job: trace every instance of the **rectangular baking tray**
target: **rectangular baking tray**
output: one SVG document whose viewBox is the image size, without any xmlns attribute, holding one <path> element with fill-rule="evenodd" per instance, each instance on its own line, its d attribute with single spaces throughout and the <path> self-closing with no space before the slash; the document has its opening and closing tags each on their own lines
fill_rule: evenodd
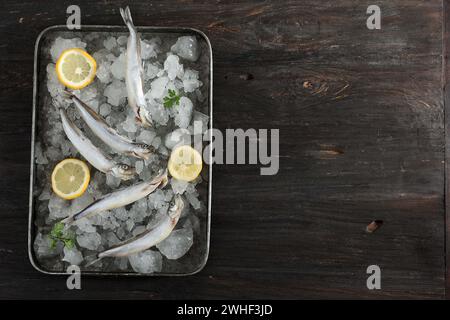
<svg viewBox="0 0 450 320">
<path fill-rule="evenodd" d="M 30 171 L 29 208 L 28 233 L 28 253 L 29 259 L 33 267 L 38 271 L 45 274 L 56 275 L 67 275 L 67 272 L 57 272 L 47 270 L 40 265 L 35 256 L 33 245 L 35 237 L 35 202 L 34 197 L 35 173 L 35 147 L 37 132 L 37 117 L 40 100 L 39 95 L 40 81 L 44 79 L 41 73 L 46 71 L 41 69 L 41 54 L 42 43 L 46 36 L 53 32 L 72 32 L 64 25 L 56 25 L 44 29 L 39 35 L 35 43 L 34 60 L 33 91 L 32 120 L 31 148 Z M 89 271 L 82 271 L 82 275 L 101 276 L 184 276 L 196 274 L 201 271 L 206 264 L 208 258 L 210 245 L 211 210 L 212 182 L 212 148 L 209 149 L 207 168 L 208 177 L 207 180 L 207 195 L 206 199 L 201 199 L 207 202 L 206 207 L 207 211 L 206 216 L 206 221 L 203 220 L 205 233 L 205 253 L 202 262 L 193 270 L 183 273 L 163 273 L 142 274 L 133 272 L 111 272 Z M 138 33 L 165 34 L 172 34 L 195 35 L 204 41 L 208 50 L 209 84 L 207 91 L 209 95 L 207 99 L 209 115 L 209 141 L 212 141 L 213 115 L 213 61 L 211 44 L 207 36 L 202 32 L 194 28 L 178 27 L 163 27 L 137 26 Z M 86 25 L 81 27 L 81 30 L 75 30 L 74 33 L 87 32 L 101 32 L 112 33 L 117 32 L 124 33 L 128 32 L 127 27 L 123 26 L 97 25 Z"/>
</svg>

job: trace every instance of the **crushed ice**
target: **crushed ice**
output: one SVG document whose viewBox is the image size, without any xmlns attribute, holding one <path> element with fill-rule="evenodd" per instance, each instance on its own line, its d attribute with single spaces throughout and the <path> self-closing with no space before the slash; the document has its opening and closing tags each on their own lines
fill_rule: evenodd
<svg viewBox="0 0 450 320">
<path fill-rule="evenodd" d="M 206 132 L 209 116 L 193 108 L 204 102 L 203 84 L 198 71 L 192 68 L 192 62 L 196 62 L 202 52 L 195 36 L 183 36 L 166 44 L 158 37 L 141 40 L 141 56 L 143 60 L 144 91 L 147 101 L 147 107 L 155 124 L 154 128 L 142 128 L 136 124 L 134 115 L 128 106 L 125 79 L 126 49 L 128 37 L 124 35 L 106 37 L 94 31 L 81 38 L 66 39 L 58 36 L 49 49 L 51 61 L 46 68 L 46 82 L 49 95 L 55 104 L 66 109 L 69 115 L 82 130 L 97 143 L 77 113 L 63 95 L 64 88 L 58 80 L 55 70 L 55 64 L 59 56 L 64 50 L 75 47 L 84 49 L 91 53 L 97 62 L 97 79 L 90 86 L 74 92 L 120 133 L 138 142 L 149 144 L 158 149 L 159 155 L 154 155 L 147 160 L 130 159 L 109 153 L 114 157 L 135 167 L 141 181 L 150 179 L 166 161 L 171 149 L 191 142 L 193 131 L 193 121 L 199 121 L 202 126 L 202 132 Z M 56 163 L 67 157 L 81 157 L 65 136 L 56 108 L 49 106 L 45 116 L 48 126 L 42 137 L 35 145 L 35 162 L 37 166 L 37 177 L 46 183 L 37 188 L 37 200 L 38 216 L 44 217 L 41 222 L 37 222 L 38 230 L 34 243 L 35 252 L 39 259 L 54 259 L 54 266 L 59 265 L 61 260 L 74 265 L 92 261 L 93 253 L 106 249 L 152 228 L 167 211 L 174 194 L 182 194 L 190 208 L 185 208 L 182 215 L 183 223 L 167 238 L 154 248 L 123 258 L 115 258 L 110 267 L 116 270 L 132 270 L 143 273 L 161 272 L 164 260 L 180 259 L 189 251 L 195 240 L 195 230 L 199 231 L 199 220 L 195 212 L 205 207 L 199 198 L 195 182 L 191 183 L 170 179 L 170 185 L 163 190 L 158 189 L 147 197 L 132 204 L 77 221 L 74 225 L 76 240 L 74 248 L 66 248 L 59 240 L 53 248 L 48 233 L 54 223 L 84 208 L 105 194 L 122 187 L 122 180 L 93 170 L 89 187 L 82 197 L 69 201 L 57 197 L 49 188 L 49 174 Z M 170 88 L 180 95 L 179 105 L 169 108 L 164 107 L 163 100 Z M 102 269 L 106 265 L 100 262 L 92 266 Z"/>
</svg>

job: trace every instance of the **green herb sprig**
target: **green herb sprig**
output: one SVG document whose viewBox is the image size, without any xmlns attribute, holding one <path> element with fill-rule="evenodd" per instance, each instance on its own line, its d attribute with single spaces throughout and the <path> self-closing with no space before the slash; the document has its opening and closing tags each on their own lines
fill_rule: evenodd
<svg viewBox="0 0 450 320">
<path fill-rule="evenodd" d="M 176 94 L 175 90 L 169 89 L 168 92 L 168 96 L 164 97 L 163 100 L 164 107 L 169 108 L 173 107 L 175 105 L 179 105 L 179 103 L 181 96 Z"/>
<path fill-rule="evenodd" d="M 65 224 L 61 222 L 57 222 L 53 227 L 49 235 L 49 237 L 51 241 L 50 246 L 51 248 L 55 248 L 58 241 L 59 241 L 63 242 L 65 247 L 69 249 L 71 249 L 75 246 L 75 242 L 74 235 L 64 230 Z"/>
</svg>

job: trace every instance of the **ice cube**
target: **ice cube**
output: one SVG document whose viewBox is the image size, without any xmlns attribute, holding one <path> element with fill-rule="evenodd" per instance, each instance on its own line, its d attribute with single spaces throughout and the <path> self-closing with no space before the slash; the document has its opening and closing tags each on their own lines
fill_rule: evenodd
<svg viewBox="0 0 450 320">
<path fill-rule="evenodd" d="M 109 61 L 108 56 L 110 53 L 107 49 L 103 48 L 97 51 L 92 54 L 93 58 L 96 60 L 97 64 L 98 65 L 104 62 L 108 62 Z"/>
<path fill-rule="evenodd" d="M 161 271 L 162 267 L 162 257 L 160 253 L 156 251 L 151 250 L 147 250 L 142 252 L 135 254 L 129 256 L 129 261 L 134 271 L 140 273 L 152 273 Z"/>
<path fill-rule="evenodd" d="M 125 99 L 127 96 L 126 87 L 124 82 L 118 80 L 114 80 L 113 82 L 106 87 L 104 91 L 104 95 L 107 99 L 107 101 L 110 105 L 114 106 L 118 106 L 125 101 Z"/>
<path fill-rule="evenodd" d="M 168 78 L 173 81 L 176 77 L 180 78 L 180 80 L 183 76 L 184 71 L 183 66 L 183 65 L 179 63 L 179 57 L 175 55 L 171 54 L 169 54 L 166 59 L 164 63 L 164 69 L 167 73 L 168 74 Z"/>
<path fill-rule="evenodd" d="M 178 38 L 176 43 L 171 47 L 171 51 L 183 58 L 190 61 L 195 61 L 199 58 L 201 49 L 199 48 L 197 40 L 195 36 L 183 36 Z"/>
<path fill-rule="evenodd" d="M 119 227 L 116 231 L 116 234 L 119 239 L 124 239 L 126 232 L 124 228 L 123 227 Z"/>
<path fill-rule="evenodd" d="M 49 213 L 49 217 L 48 217 L 50 221 L 67 217 L 69 213 L 69 203 L 68 201 L 61 198 L 54 194 L 52 194 L 49 201 L 48 205 Z"/>
<path fill-rule="evenodd" d="M 192 101 L 188 98 L 184 96 L 180 98 L 179 105 L 178 104 L 174 110 L 175 116 L 174 120 L 175 124 L 181 128 L 186 128 L 188 127 L 191 120 L 192 113 L 193 109 L 193 105 Z"/>
<path fill-rule="evenodd" d="M 52 45 L 50 49 L 50 52 L 53 62 L 57 61 L 60 55 L 64 50 L 72 48 L 78 48 L 85 49 L 86 47 L 86 43 L 82 42 L 80 38 L 66 39 L 65 39 L 61 37 L 57 37 Z"/>
<path fill-rule="evenodd" d="M 154 99 L 162 99 L 165 93 L 166 89 L 166 87 L 169 81 L 168 77 L 163 76 L 156 79 L 151 82 L 150 96 Z"/>
<path fill-rule="evenodd" d="M 37 256 L 41 258 L 51 257 L 59 254 L 62 252 L 63 246 L 60 242 L 56 243 L 55 247 L 50 246 L 52 242 L 51 240 L 47 235 L 43 235 L 39 232 L 35 239 L 34 244 L 34 250 Z"/>
<path fill-rule="evenodd" d="M 70 215 L 75 214 L 79 212 L 85 208 L 93 202 L 94 200 L 93 196 L 90 193 L 86 192 L 80 197 L 76 198 L 71 201 L 70 208 Z"/>
<path fill-rule="evenodd" d="M 132 231 L 135 225 L 134 221 L 132 219 L 128 219 L 125 223 L 126 224 L 126 228 L 130 233 L 131 231 L 131 229 Z"/>
<path fill-rule="evenodd" d="M 100 63 L 96 73 L 97 78 L 103 83 L 107 84 L 111 82 L 112 81 L 111 66 L 111 62 L 107 61 L 106 62 L 102 62 Z"/>
<path fill-rule="evenodd" d="M 120 239 L 113 233 L 115 232 L 107 232 L 105 236 L 105 240 L 108 247 L 111 247 L 117 245 L 119 242 L 120 244 Z"/>
<path fill-rule="evenodd" d="M 148 199 L 144 198 L 135 202 L 132 206 L 129 211 L 129 216 L 131 220 L 135 223 L 139 223 L 142 222 L 147 215 L 148 213 L 148 209 L 147 200 Z"/>
<path fill-rule="evenodd" d="M 196 194 L 194 193 L 186 193 L 185 196 L 191 205 L 195 210 L 199 210 L 201 207 L 201 203 L 198 199 Z"/>
<path fill-rule="evenodd" d="M 162 143 L 158 149 L 158 151 L 161 156 L 161 157 L 166 158 L 169 156 L 169 152 L 167 148 L 166 148 Z"/>
<path fill-rule="evenodd" d="M 137 128 L 137 124 L 135 118 L 135 116 L 130 114 L 127 118 L 125 122 L 122 123 L 122 127 L 125 131 L 130 133 L 131 132 L 136 132 Z"/>
<path fill-rule="evenodd" d="M 150 145 L 155 137 L 156 135 L 156 133 L 152 130 L 141 130 L 141 133 L 137 136 L 136 140 L 139 142 L 141 142 Z"/>
<path fill-rule="evenodd" d="M 49 200 L 51 196 L 50 190 L 46 188 L 44 189 L 43 189 L 39 197 L 38 196 L 38 200 L 42 201 L 45 200 Z"/>
<path fill-rule="evenodd" d="M 166 189 L 165 192 L 165 200 L 168 202 L 170 202 L 172 199 L 174 195 L 174 194 L 173 190 L 169 189 Z"/>
<path fill-rule="evenodd" d="M 113 50 L 117 45 L 117 42 L 115 37 L 108 37 L 107 39 L 103 41 L 103 44 L 105 48 L 109 51 Z"/>
<path fill-rule="evenodd" d="M 169 237 L 164 240 L 160 243 L 156 245 L 160 252 L 169 259 L 174 260 L 179 259 L 187 253 L 191 247 L 193 243 L 193 233 L 192 229 L 189 225 L 188 227 L 181 229 L 173 231 L 169 236 Z"/>
<path fill-rule="evenodd" d="M 190 145 L 191 143 L 191 136 L 190 132 L 186 129 L 183 129 L 179 128 L 166 135 L 165 140 L 165 145 L 168 149 L 172 149 L 176 147 L 176 146 L 185 145 Z"/>
<path fill-rule="evenodd" d="M 198 80 L 198 72 L 190 69 L 187 69 L 184 73 L 182 77 L 184 91 L 189 93 L 194 91 L 202 85 L 202 82 Z"/>
<path fill-rule="evenodd" d="M 159 137 L 155 137 L 152 142 L 151 145 L 156 149 L 158 149 L 161 143 L 161 138 Z"/>
<path fill-rule="evenodd" d="M 157 57 L 157 56 L 159 49 L 160 40 L 157 38 L 155 38 L 148 41 L 146 40 L 141 40 L 141 58 L 145 60 L 152 58 Z"/>
<path fill-rule="evenodd" d="M 59 149 L 54 146 L 49 146 L 51 147 L 48 147 L 45 153 L 45 154 L 49 160 L 55 161 L 60 160 L 61 156 L 61 153 Z M 59 138 L 60 140 L 60 137 Z"/>
<path fill-rule="evenodd" d="M 128 212 L 124 207 L 120 207 L 113 210 L 112 209 L 112 213 L 116 218 L 117 219 L 121 221 L 126 221 L 128 218 L 129 217 Z"/>
<path fill-rule="evenodd" d="M 171 186 L 172 189 L 175 194 L 183 194 L 186 190 L 187 187 L 189 183 L 185 181 L 174 179 L 176 178 L 171 178 L 170 182 Z"/>
<path fill-rule="evenodd" d="M 189 211 L 188 211 L 186 215 L 188 217 L 186 221 L 183 226 L 185 228 L 191 227 L 194 232 L 199 232 L 200 230 L 200 221 L 198 217 L 194 214 L 190 214 Z"/>
<path fill-rule="evenodd" d="M 141 173 L 144 167 L 144 161 L 139 161 L 141 160 L 137 161 L 136 160 L 135 167 L 136 173 L 139 174 Z"/>
<path fill-rule="evenodd" d="M 88 192 L 96 199 L 98 199 L 102 194 L 101 188 L 104 188 L 105 183 L 106 185 L 106 180 L 105 175 L 101 172 L 97 172 L 92 176 L 91 181 L 88 187 Z"/>
<path fill-rule="evenodd" d="M 161 207 L 157 209 L 157 216 L 162 217 L 166 216 L 169 208 L 169 203 L 165 202 Z"/>
<path fill-rule="evenodd" d="M 165 196 L 164 192 L 160 189 L 158 189 L 152 193 L 148 196 L 148 202 L 149 208 L 157 209 L 162 207 L 166 202 L 165 200 Z"/>
<path fill-rule="evenodd" d="M 147 64 L 146 65 L 146 70 L 144 76 L 144 80 L 146 80 L 147 81 L 155 78 L 160 70 L 159 66 L 155 64 L 149 63 Z"/>
<path fill-rule="evenodd" d="M 80 246 L 87 249 L 92 250 L 97 250 L 98 248 L 101 244 L 101 237 L 97 232 L 93 232 L 91 233 L 87 233 L 80 235 L 77 236 L 77 241 Z"/>
<path fill-rule="evenodd" d="M 49 63 L 46 68 L 47 74 L 47 88 L 50 94 L 62 107 L 66 107 L 68 106 L 68 102 L 64 99 L 62 98 L 62 94 L 64 90 L 64 86 L 59 82 L 56 72 L 56 68 L 54 63 Z"/>
<path fill-rule="evenodd" d="M 128 37 L 126 36 L 119 36 L 117 39 L 117 44 L 118 42 L 119 46 L 126 46 L 127 44 Z"/>
<path fill-rule="evenodd" d="M 70 249 L 66 247 L 64 247 L 64 254 L 63 261 L 65 261 L 69 263 L 71 265 L 78 265 L 83 261 L 83 257 L 80 251 L 76 248 L 75 247 Z"/>
<path fill-rule="evenodd" d="M 35 144 L 35 162 L 38 164 L 48 164 L 48 161 L 44 154 L 42 149 L 40 141 Z"/>
<path fill-rule="evenodd" d="M 162 126 L 166 125 L 169 119 L 169 113 L 168 109 L 164 107 L 162 103 L 157 103 L 155 100 L 151 99 L 147 101 L 147 108 L 152 116 L 153 121 L 158 124 Z M 152 92 L 150 91 L 147 93 L 149 94 Z"/>
<path fill-rule="evenodd" d="M 139 174 L 139 176 L 141 180 L 146 181 L 150 180 L 152 178 L 152 174 L 151 170 L 148 169 L 148 168 L 144 166 L 143 170 Z"/>
<path fill-rule="evenodd" d="M 110 105 L 106 103 L 102 104 L 99 108 L 99 111 L 100 115 L 104 117 L 108 116 L 111 112 L 111 105 Z"/>
<path fill-rule="evenodd" d="M 98 39 L 100 37 L 100 33 L 98 32 L 90 32 L 85 35 L 84 40 L 90 42 L 88 41 L 92 41 Z"/>
<path fill-rule="evenodd" d="M 198 90 L 195 90 L 195 94 L 198 101 L 203 102 L 205 99 L 204 95 L 203 95 L 201 90 L 200 89 L 196 89 Z"/>
<path fill-rule="evenodd" d="M 122 80 L 126 77 L 125 76 L 126 60 L 125 53 L 123 53 L 112 63 L 111 68 L 111 72 L 115 79 Z"/>
<path fill-rule="evenodd" d="M 97 97 L 97 89 L 96 87 L 91 85 L 91 86 L 88 87 L 83 89 L 84 90 L 76 90 L 75 89 L 74 94 L 78 96 L 80 100 L 81 100 L 90 106 L 91 102 L 93 102 Z"/>
<path fill-rule="evenodd" d="M 76 221 L 75 223 L 79 230 L 79 231 L 76 232 L 80 234 L 83 233 L 93 233 L 97 230 L 95 226 L 93 226 L 91 221 L 89 218 L 86 218 L 77 220 Z"/>
<path fill-rule="evenodd" d="M 116 177 L 111 174 L 106 174 L 106 183 L 111 189 L 115 189 L 120 186 L 121 180 L 121 179 Z"/>
<path fill-rule="evenodd" d="M 128 269 L 128 259 L 129 258 L 125 257 L 114 258 L 114 265 L 116 265 L 119 269 L 124 271 Z"/>
</svg>

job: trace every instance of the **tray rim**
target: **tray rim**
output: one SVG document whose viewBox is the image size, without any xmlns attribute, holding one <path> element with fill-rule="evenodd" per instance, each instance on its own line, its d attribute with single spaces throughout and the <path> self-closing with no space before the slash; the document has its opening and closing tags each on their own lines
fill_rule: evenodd
<svg viewBox="0 0 450 320">
<path fill-rule="evenodd" d="M 42 39 L 48 32 L 55 31 L 74 31 L 67 29 L 67 25 L 53 25 L 46 28 L 40 32 L 36 40 L 34 48 L 33 81 L 32 116 L 31 141 L 30 168 L 30 180 L 28 206 L 28 258 L 34 269 L 43 274 L 65 276 L 71 273 L 50 271 L 42 269 L 35 259 L 33 244 L 34 212 L 34 203 L 33 199 L 35 174 L 35 165 L 34 161 L 35 149 L 36 127 L 36 116 L 38 85 L 39 48 Z M 148 274 L 132 272 L 114 272 L 82 271 L 83 276 L 99 276 L 106 277 L 110 276 L 159 277 L 180 277 L 193 275 L 199 273 L 205 267 L 209 257 L 210 247 L 211 218 L 212 208 L 212 148 L 209 148 L 208 156 L 209 160 L 208 172 L 209 176 L 208 181 L 208 198 L 206 232 L 206 251 L 202 262 L 198 268 L 188 273 L 152 273 Z M 195 33 L 205 40 L 209 51 L 209 115 L 210 119 L 209 124 L 209 141 L 212 141 L 213 117 L 213 55 L 211 42 L 205 33 L 195 28 L 187 27 L 136 26 L 137 30 L 143 32 L 149 32 L 154 31 L 170 33 L 187 32 Z M 120 25 L 82 25 L 80 30 L 74 30 L 77 32 L 83 32 L 83 28 L 98 32 L 107 32 L 119 30 L 128 31 L 127 27 Z"/>
</svg>

